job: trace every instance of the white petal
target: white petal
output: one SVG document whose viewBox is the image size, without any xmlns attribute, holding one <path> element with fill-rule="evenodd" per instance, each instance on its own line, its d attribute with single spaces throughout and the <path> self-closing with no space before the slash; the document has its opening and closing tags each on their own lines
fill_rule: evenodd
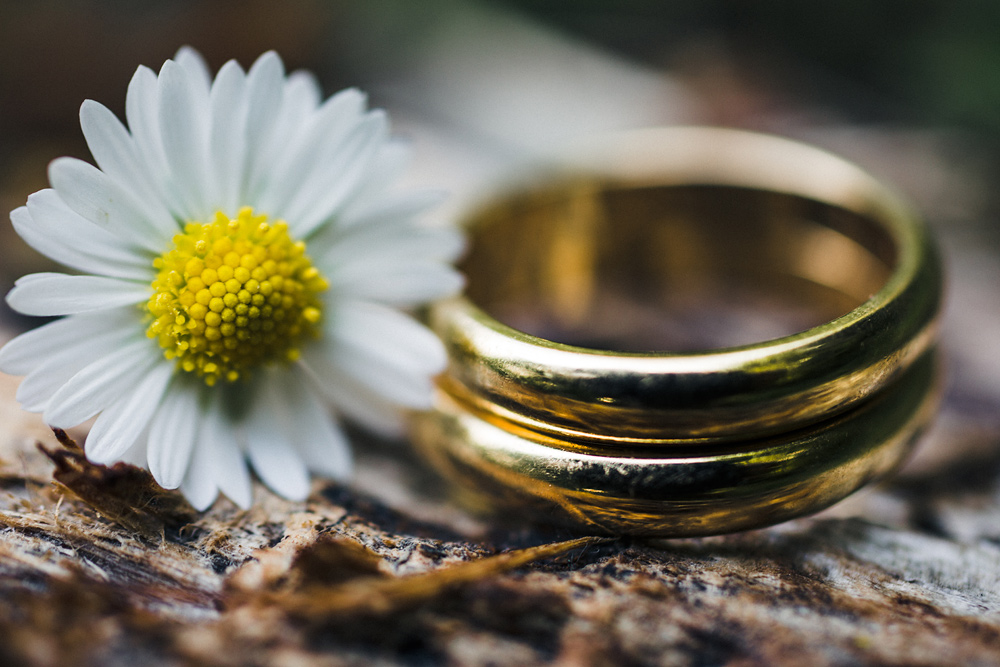
<svg viewBox="0 0 1000 667">
<path fill-rule="evenodd" d="M 149 428 L 148 423 L 146 428 L 137 438 L 133 445 L 122 454 L 119 458 L 121 462 L 139 467 L 146 468 L 146 442 L 148 438 Z"/>
<path fill-rule="evenodd" d="M 350 142 L 360 121 L 365 98 L 358 90 L 347 89 L 330 98 L 299 127 L 287 127 L 288 119 L 283 117 L 275 138 L 284 139 L 285 144 L 274 146 L 270 165 L 259 200 L 260 208 L 269 211 L 280 211 L 297 235 L 303 236 L 295 227 L 288 212 L 289 205 L 309 175 L 327 167 L 324 158 L 342 159 L 344 147 Z M 327 175 L 333 175 L 333 171 L 327 170 Z M 287 138 L 280 136 L 287 133 Z"/>
<path fill-rule="evenodd" d="M 356 299 L 370 299 L 386 304 L 404 307 L 416 305 L 458 293 L 464 285 L 464 277 L 450 266 L 432 261 L 412 261 L 384 260 L 380 258 L 366 263 L 352 263 L 339 266 L 327 273 L 327 277 L 339 294 Z"/>
<path fill-rule="evenodd" d="M 196 509 L 202 510 L 210 506 L 220 490 L 236 504 L 245 510 L 252 503 L 252 490 L 249 472 L 236 436 L 237 427 L 224 412 L 222 387 L 216 387 L 204 394 L 198 414 L 200 421 L 195 444 L 181 488 L 185 495 Z"/>
<path fill-rule="evenodd" d="M 401 406 L 420 410 L 427 409 L 432 405 L 432 378 L 426 374 L 409 372 L 388 364 L 381 358 L 362 355 L 339 354 L 331 360 L 339 375 L 348 377 L 371 392 L 381 396 L 390 403 Z"/>
<path fill-rule="evenodd" d="M 457 229 L 450 227 L 439 227 L 417 226 L 411 221 L 403 219 L 387 223 L 349 227 L 324 255 L 316 258 L 316 263 L 321 270 L 349 263 L 363 263 L 390 258 L 401 261 L 417 258 L 439 262 L 451 262 L 461 254 L 465 246 L 464 238 Z"/>
<path fill-rule="evenodd" d="M 86 100 L 80 110 L 81 127 L 95 161 L 102 171 L 120 184 L 122 188 L 132 194 L 137 205 L 144 212 L 144 220 L 164 238 L 169 239 L 178 229 L 177 223 L 162 201 L 162 195 L 150 174 L 150 165 L 143 161 L 132 137 L 114 114 L 104 106 L 91 100 Z"/>
<path fill-rule="evenodd" d="M 49 180 L 61 199 L 72 209 L 91 222 L 117 236 L 135 245 L 160 253 L 170 238 L 147 220 L 142 208 L 134 197 L 106 174 L 87 162 L 73 158 L 58 158 L 49 165 Z"/>
<path fill-rule="evenodd" d="M 391 224 L 400 219 L 412 219 L 441 203 L 445 196 L 443 192 L 436 190 L 419 190 L 410 192 L 387 194 L 377 198 L 352 206 L 344 212 L 342 221 L 345 226 L 377 226 L 387 224 Z"/>
<path fill-rule="evenodd" d="M 186 378 L 177 378 L 164 398 L 151 423 L 147 449 L 147 460 L 149 469 L 155 480 L 164 488 L 173 489 L 181 485 L 191 460 L 191 453 L 195 445 L 201 409 L 197 387 L 192 387 Z"/>
<path fill-rule="evenodd" d="M 298 70 L 289 74 L 286 79 L 284 93 L 284 108 L 283 112 L 293 118 L 305 118 L 309 112 L 316 110 L 322 100 L 322 90 L 314 75 L 307 71 Z"/>
<path fill-rule="evenodd" d="M 191 47 L 184 45 L 178 50 L 173 59 L 177 63 L 183 68 L 187 75 L 196 86 L 200 94 L 207 96 L 211 83 L 211 74 L 203 58 L 198 51 Z"/>
<path fill-rule="evenodd" d="M 372 111 L 352 133 L 350 138 L 339 147 L 337 151 L 306 175 L 303 186 L 288 204 L 286 217 L 293 232 L 300 237 L 307 237 L 321 224 L 336 214 L 348 199 L 352 197 L 364 179 L 372 162 L 388 136 L 388 124 L 384 113 Z"/>
<path fill-rule="evenodd" d="M 211 89 L 211 120 L 209 157 L 217 198 L 215 205 L 230 215 L 235 215 L 240 205 L 240 191 L 244 176 L 243 169 L 246 146 L 244 136 L 247 114 L 245 97 L 246 77 L 243 71 L 235 61 L 229 61 L 221 68 Z"/>
<path fill-rule="evenodd" d="M 128 91 L 125 96 L 125 118 L 128 122 L 128 128 L 142 159 L 149 165 L 152 173 L 162 172 L 166 166 L 166 160 L 163 156 L 163 147 L 160 135 L 160 124 L 158 119 L 159 93 L 156 83 L 156 74 L 147 67 L 139 65 L 128 84 Z"/>
<path fill-rule="evenodd" d="M 92 357 L 77 356 L 64 360 L 48 359 L 38 366 L 36 371 L 26 377 L 18 386 L 16 398 L 25 411 L 37 413 L 45 412 L 53 396 L 78 372 L 92 361 Z"/>
<path fill-rule="evenodd" d="M 274 117 L 268 133 L 246 134 L 255 158 L 247 161 L 247 166 L 258 165 L 244 177 L 249 189 L 244 195 L 244 202 L 263 212 L 267 212 L 261 204 L 261 192 L 267 183 L 275 179 L 275 166 L 279 161 L 288 157 L 289 147 L 297 142 L 319 104 L 322 93 L 314 77 L 306 72 L 293 72 L 284 83 L 281 93 L 281 105 Z"/>
<path fill-rule="evenodd" d="M 188 463 L 188 468 L 181 483 L 181 489 L 191 506 L 201 513 L 212 506 L 219 494 L 219 487 L 212 476 L 211 461 L 211 448 L 209 444 L 215 436 L 215 421 L 219 417 L 211 412 L 207 412 L 201 417 L 198 432 L 197 445 L 191 453 L 191 459 Z"/>
<path fill-rule="evenodd" d="M 68 349 L 73 349 L 73 354 L 77 356 L 97 341 L 108 337 L 116 341 L 132 334 L 132 328 L 140 323 L 137 314 L 131 307 L 113 311 L 76 315 L 58 320 L 24 333 L 10 341 L 0 349 L 0 372 L 16 375 L 25 375 L 55 355 Z M 84 350 L 76 350 L 82 346 Z"/>
<path fill-rule="evenodd" d="M 423 225 L 412 219 L 441 202 L 444 193 L 428 190 L 422 190 L 403 194 L 385 195 L 373 201 L 346 209 L 337 217 L 337 224 L 322 226 L 308 239 L 310 251 L 313 257 L 321 258 L 342 240 L 356 233 L 362 233 L 359 228 L 395 227 L 399 225 Z"/>
<path fill-rule="evenodd" d="M 152 257 L 161 251 L 150 252 L 133 246 L 125 239 L 110 232 L 89 221 L 70 208 L 53 189 L 44 189 L 29 196 L 26 207 L 31 216 L 33 225 L 49 236 L 63 237 L 64 244 L 75 247 L 81 253 L 104 258 L 108 261 L 134 268 L 143 268 L 148 276 L 152 276 Z"/>
<path fill-rule="evenodd" d="M 207 447 L 195 447 L 190 458 L 189 465 L 180 488 L 188 501 L 196 510 L 203 511 L 209 508 L 214 502 L 218 495 L 218 487 L 213 479 L 210 467 L 210 455 Z M 198 440 L 202 443 L 207 442 L 206 429 L 209 420 L 205 417 L 201 422 Z"/>
<path fill-rule="evenodd" d="M 136 147 L 138 159 L 148 165 L 155 184 L 164 192 L 167 170 L 158 118 L 159 94 L 156 74 L 147 67 L 139 66 L 129 83 L 126 99 L 126 119 Z M 176 214 L 176 209 L 170 209 Z"/>
<path fill-rule="evenodd" d="M 399 373 L 409 373 L 426 376 L 436 375 L 445 369 L 447 358 L 443 344 L 432 331 L 408 315 L 391 308 L 374 303 L 345 301 L 338 304 L 328 320 L 325 328 L 327 334 L 322 343 L 328 354 L 339 356 L 358 356 L 375 365 L 394 368 Z"/>
<path fill-rule="evenodd" d="M 332 313 L 327 328 L 328 336 L 316 345 L 326 357 L 339 376 L 345 376 L 392 404 L 418 409 L 427 409 L 431 404 L 433 376 L 443 369 L 446 360 L 442 344 L 431 332 L 406 316 L 372 304 L 345 305 Z"/>
<path fill-rule="evenodd" d="M 282 393 L 274 377 L 275 372 L 270 372 L 260 379 L 257 395 L 245 426 L 247 452 L 256 473 L 267 486 L 280 495 L 291 500 L 301 501 L 307 497 L 310 489 L 308 471 L 293 443 L 291 436 L 295 416 L 288 396 Z"/>
<path fill-rule="evenodd" d="M 146 284 L 99 276 L 73 276 L 55 273 L 40 273 L 24 276 L 15 282 L 15 286 L 7 296 L 7 303 L 14 309 L 24 314 L 39 316 L 53 316 L 116 308 L 124 305 L 141 303 L 149 298 L 151 288 Z"/>
<path fill-rule="evenodd" d="M 207 154 L 208 132 L 208 90 L 204 91 L 204 100 L 198 82 L 188 75 L 183 66 L 168 60 L 163 66 L 159 76 L 159 121 L 162 134 L 165 157 L 176 187 L 176 194 L 184 204 L 185 217 L 192 220 L 207 219 L 212 212 L 208 200 L 208 158 Z"/>
<path fill-rule="evenodd" d="M 296 365 L 281 375 L 282 391 L 288 398 L 288 405 L 294 406 L 295 416 L 289 426 L 291 439 L 308 467 L 320 475 L 343 481 L 349 478 L 352 467 L 351 451 L 347 438 L 315 391 L 312 380 Z"/>
<path fill-rule="evenodd" d="M 324 355 L 315 348 L 305 350 L 300 365 L 314 381 L 326 400 L 330 401 L 342 414 L 372 431 L 388 437 L 400 437 L 404 431 L 404 425 L 400 409 L 390 403 L 382 396 L 359 384 L 340 370 Z"/>
<path fill-rule="evenodd" d="M 82 369 L 97 359 L 112 354 L 136 334 L 132 325 L 127 327 L 94 329 L 73 341 L 68 341 L 61 347 L 49 350 L 44 356 L 35 360 L 35 364 L 31 371 L 18 387 L 17 398 L 24 409 L 30 412 L 42 412 L 47 409 L 50 401 L 57 391 Z"/>
<path fill-rule="evenodd" d="M 252 487 L 247 465 L 235 434 L 236 427 L 222 414 L 220 409 L 208 411 L 206 418 L 208 422 L 207 429 L 211 437 L 201 439 L 196 447 L 205 447 L 210 455 L 207 465 L 209 472 L 220 491 L 238 506 L 244 509 L 249 508 L 252 503 Z"/>
<path fill-rule="evenodd" d="M 343 218 L 349 216 L 351 209 L 371 201 L 380 202 L 386 199 L 388 188 L 397 182 L 411 162 L 411 148 L 409 142 L 393 139 L 389 139 L 379 150 L 367 169 L 363 179 L 354 192 L 344 203 L 340 214 Z"/>
<path fill-rule="evenodd" d="M 45 422 L 58 428 L 69 428 L 89 419 L 128 392 L 155 365 L 163 361 L 156 344 L 144 338 L 127 345 L 91 363 L 76 374 L 54 394 L 44 414 Z"/>
<path fill-rule="evenodd" d="M 247 74 L 247 108 L 248 112 L 246 130 L 248 141 L 246 160 L 247 164 L 243 193 L 248 202 L 255 202 L 263 177 L 273 165 L 268 160 L 267 150 L 272 141 L 272 134 L 282 106 L 284 87 L 284 66 L 275 52 L 267 52 L 258 58 Z"/>
<path fill-rule="evenodd" d="M 174 373 L 173 365 L 165 361 L 152 368 L 150 372 L 140 380 L 133 390 L 103 410 L 96 420 L 87 437 L 85 449 L 88 459 L 96 463 L 110 464 L 119 460 L 136 442 L 140 435 L 149 423 L 163 396 L 168 384 Z"/>
<path fill-rule="evenodd" d="M 134 255 L 111 247 L 108 254 L 89 254 L 82 249 L 82 244 L 76 242 L 82 235 L 80 230 L 68 226 L 59 233 L 49 233 L 44 226 L 36 223 L 27 206 L 22 206 L 11 212 L 11 222 L 16 232 L 26 243 L 37 251 L 66 266 L 84 272 L 111 277 L 142 280 L 150 279 L 151 262 L 139 263 Z M 72 214 L 96 232 L 104 231 Z M 122 255 L 126 262 L 115 261 L 114 254 Z"/>
</svg>

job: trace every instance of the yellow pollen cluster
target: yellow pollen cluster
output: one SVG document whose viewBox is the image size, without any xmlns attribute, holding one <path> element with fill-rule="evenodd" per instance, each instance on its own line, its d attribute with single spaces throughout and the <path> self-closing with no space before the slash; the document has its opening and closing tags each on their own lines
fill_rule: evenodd
<svg viewBox="0 0 1000 667">
<path fill-rule="evenodd" d="M 319 296 L 329 285 L 305 254 L 305 243 L 292 241 L 285 222 L 268 223 L 266 216 L 255 216 L 248 206 L 232 219 L 219 211 L 211 224 L 190 223 L 173 240 L 174 246 L 152 264 L 158 271 L 147 307 L 152 319 L 146 335 L 158 340 L 167 359 L 175 359 L 179 369 L 199 375 L 209 386 L 221 379 L 233 383 L 255 366 L 276 360 L 294 361 L 299 355 L 299 344 L 305 337 L 315 335 L 322 314 Z"/>
</svg>

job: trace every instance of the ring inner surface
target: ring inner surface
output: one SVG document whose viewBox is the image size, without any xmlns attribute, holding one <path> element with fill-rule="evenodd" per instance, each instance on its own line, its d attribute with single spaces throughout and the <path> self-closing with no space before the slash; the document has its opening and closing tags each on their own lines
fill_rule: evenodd
<svg viewBox="0 0 1000 667">
<path fill-rule="evenodd" d="M 462 267 L 468 278 L 467 294 L 475 304 L 503 324 L 546 340 L 593 349 L 626 352 L 695 352 L 751 344 L 798 333 L 833 320 L 862 304 L 886 283 L 896 263 L 896 247 L 888 231 L 878 222 L 843 208 L 793 195 L 741 187 L 713 185 L 621 186 L 592 182 L 577 182 L 509 199 L 482 212 L 471 222 L 473 243 Z"/>
</svg>

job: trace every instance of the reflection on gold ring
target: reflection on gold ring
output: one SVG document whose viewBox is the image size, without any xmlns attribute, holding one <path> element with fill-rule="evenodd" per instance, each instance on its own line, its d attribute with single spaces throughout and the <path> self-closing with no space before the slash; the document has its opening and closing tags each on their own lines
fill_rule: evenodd
<svg viewBox="0 0 1000 667">
<path fill-rule="evenodd" d="M 941 296 L 941 270 L 936 250 L 923 225 L 905 204 L 856 167 L 815 148 L 777 138 L 730 130 L 678 127 L 625 134 L 574 156 L 573 169 L 488 205 L 470 217 L 472 248 L 465 262 L 468 294 L 433 306 L 427 319 L 447 345 L 451 364 L 439 382 L 439 406 L 416 421 L 415 437 L 431 461 L 474 496 L 478 505 L 513 508 L 605 532 L 703 535 L 765 524 L 825 507 L 896 464 L 931 414 L 934 340 Z M 687 473 L 711 480 L 696 500 L 680 491 Z"/>
</svg>

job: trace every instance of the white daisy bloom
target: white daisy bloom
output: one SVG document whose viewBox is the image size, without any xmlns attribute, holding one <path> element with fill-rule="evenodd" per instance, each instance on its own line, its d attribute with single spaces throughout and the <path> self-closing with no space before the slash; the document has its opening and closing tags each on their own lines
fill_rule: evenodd
<svg viewBox="0 0 1000 667">
<path fill-rule="evenodd" d="M 286 76 L 279 56 L 266 52 L 247 73 L 232 60 L 213 79 L 198 53 L 185 47 L 157 73 L 140 66 L 129 85 L 126 102 L 127 129 L 106 107 L 89 100 L 81 106 L 81 126 L 97 166 L 67 157 L 51 163 L 49 188 L 36 193 L 10 215 L 16 231 L 35 249 L 80 274 L 37 273 L 20 278 L 6 300 L 15 310 L 32 316 L 67 316 L 17 337 L 0 350 L 0 371 L 25 377 L 16 396 L 26 410 L 41 412 L 49 425 L 67 429 L 97 416 L 84 447 L 90 461 L 108 464 L 123 460 L 147 466 L 161 486 L 181 489 L 196 509 L 208 508 L 221 492 L 243 508 L 252 502 L 249 464 L 263 482 L 280 495 L 298 500 L 309 494 L 309 471 L 343 480 L 351 469 L 349 447 L 329 408 L 377 429 L 398 423 L 399 410 L 429 407 L 432 377 L 444 368 L 445 353 L 439 340 L 404 310 L 456 292 L 463 281 L 451 264 L 463 247 L 457 230 L 424 225 L 416 217 L 439 200 L 437 193 L 390 191 L 407 161 L 404 147 L 389 140 L 386 115 L 367 110 L 364 94 L 348 88 L 323 102 L 315 80 L 302 72 Z"/>
</svg>

